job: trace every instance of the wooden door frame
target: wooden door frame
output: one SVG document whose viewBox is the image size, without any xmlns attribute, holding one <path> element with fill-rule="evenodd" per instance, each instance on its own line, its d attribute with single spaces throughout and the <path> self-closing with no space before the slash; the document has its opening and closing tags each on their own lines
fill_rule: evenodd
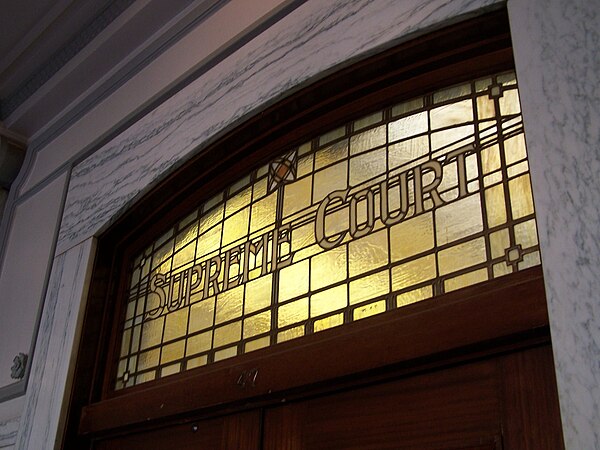
<svg viewBox="0 0 600 450">
<path fill-rule="evenodd" d="M 100 237 L 78 353 L 63 445 L 76 448 L 89 448 L 94 438 L 238 411 L 275 403 L 284 398 L 329 390 L 394 373 L 411 373 L 431 367 L 549 341 L 548 322 L 541 269 L 535 268 L 435 298 L 376 317 L 241 356 L 116 393 L 111 390 L 107 374 L 114 363 L 118 339 L 115 319 L 121 312 L 126 262 L 155 236 L 200 201 L 223 189 L 228 181 L 243 176 L 250 166 L 259 166 L 284 149 L 357 116 L 398 101 L 427 93 L 438 88 L 514 67 L 506 10 L 502 10 L 455 25 L 397 46 L 338 70 L 335 74 L 317 80 L 259 113 L 243 120 L 195 152 L 196 156 L 161 182 Z M 255 386 L 239 388 L 239 376 L 256 369 L 259 373 Z M 339 350 L 339 364 L 331 364 L 330 354 Z"/>
</svg>

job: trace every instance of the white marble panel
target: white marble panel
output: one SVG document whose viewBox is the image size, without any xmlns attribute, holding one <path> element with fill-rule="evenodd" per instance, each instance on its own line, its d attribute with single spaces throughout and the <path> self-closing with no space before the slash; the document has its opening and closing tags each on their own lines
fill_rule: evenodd
<svg viewBox="0 0 600 450">
<path fill-rule="evenodd" d="M 44 305 L 31 371 L 16 447 L 20 449 L 50 449 L 55 448 L 64 419 L 67 395 L 69 395 L 80 332 L 95 249 L 95 240 L 91 238 L 54 259 L 49 285 Z"/>
<path fill-rule="evenodd" d="M 15 418 L 3 421 L 0 421 L 0 449 L 4 449 L 13 446 L 16 440 L 17 435 L 19 427 L 20 417 Z"/>
<path fill-rule="evenodd" d="M 65 172 L 29 199 L 16 206 L 2 263 L 0 276 L 0 387 L 16 382 L 10 376 L 14 357 L 19 353 L 29 353 L 40 307 L 44 293 L 44 285 L 48 268 L 53 256 L 53 247 L 61 211 L 61 206 L 68 174 Z"/>
<path fill-rule="evenodd" d="M 509 0 L 508 5 L 531 169 L 549 309 L 565 441 L 568 450 L 600 449 L 600 183 L 598 179 L 600 169 L 600 2 L 596 0 Z"/>
<path fill-rule="evenodd" d="M 63 251 L 101 230 L 135 197 L 144 191 L 176 165 L 186 159 L 208 140 L 246 116 L 253 113 L 314 76 L 377 49 L 479 12 L 485 8 L 500 2 L 496 0 L 437 0 L 415 1 L 379 0 L 340 0 L 332 1 L 310 0 L 151 112 L 74 168 L 57 250 Z"/>
</svg>

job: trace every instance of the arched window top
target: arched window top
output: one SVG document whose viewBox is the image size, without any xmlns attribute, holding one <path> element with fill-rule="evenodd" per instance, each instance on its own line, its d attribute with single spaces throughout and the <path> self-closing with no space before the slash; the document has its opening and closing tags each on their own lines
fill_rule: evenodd
<svg viewBox="0 0 600 450">
<path fill-rule="evenodd" d="M 118 390 L 348 323 L 540 264 L 540 259 L 521 114 L 514 72 L 503 72 L 439 90 L 387 107 L 308 140 L 304 145 L 286 149 L 269 163 L 249 172 L 177 222 L 129 262 L 128 287 L 120 330 L 121 340 L 114 387 Z"/>
</svg>

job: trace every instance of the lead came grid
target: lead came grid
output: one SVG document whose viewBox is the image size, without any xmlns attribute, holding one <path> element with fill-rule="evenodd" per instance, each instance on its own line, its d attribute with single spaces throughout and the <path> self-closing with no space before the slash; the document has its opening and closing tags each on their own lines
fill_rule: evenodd
<svg viewBox="0 0 600 450">
<path fill-rule="evenodd" d="M 115 388 L 122 389 L 388 311 L 415 302 L 540 264 L 540 259 L 520 105 L 513 71 L 451 87 L 378 111 L 318 137 L 250 173 L 173 226 L 133 261 Z"/>
</svg>

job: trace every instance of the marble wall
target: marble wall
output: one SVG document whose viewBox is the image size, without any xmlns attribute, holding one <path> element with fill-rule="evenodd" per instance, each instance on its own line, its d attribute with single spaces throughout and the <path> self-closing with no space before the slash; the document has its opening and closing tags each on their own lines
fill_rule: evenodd
<svg viewBox="0 0 600 450">
<path fill-rule="evenodd" d="M 600 449 L 600 271 L 600 183 L 597 178 L 600 171 L 600 2 L 584 0 L 509 0 L 508 6 L 531 170 L 557 374 L 565 441 L 568 449 Z"/>
<path fill-rule="evenodd" d="M 17 448 L 51 448 L 57 440 L 85 296 L 89 269 L 94 252 L 93 237 L 107 227 L 128 206 L 172 170 L 232 126 L 307 81 L 365 55 L 502 4 L 495 0 L 437 0 L 417 1 L 373 0 L 338 0 L 327 2 L 310 0 L 122 132 L 73 169 L 40 328 Z M 548 285 L 562 407 L 569 449 L 600 448 L 593 422 L 598 423 L 598 315 L 598 302 L 593 299 L 599 279 L 593 270 L 600 254 L 597 247 L 598 212 L 593 210 L 599 197 L 598 183 L 586 190 L 581 184 L 594 185 L 594 169 L 598 167 L 598 90 L 598 78 L 597 33 L 592 26 L 599 3 L 580 0 L 565 5 L 559 0 L 508 0 L 528 142 L 530 149 L 544 263 Z M 573 219 L 583 206 L 592 206 L 591 210 Z M 589 27 L 572 22 L 573 14 Z M 579 86 L 578 79 L 589 80 L 589 86 Z M 568 5 L 575 5 L 569 16 Z M 556 232 L 567 237 L 559 239 Z"/>
</svg>

